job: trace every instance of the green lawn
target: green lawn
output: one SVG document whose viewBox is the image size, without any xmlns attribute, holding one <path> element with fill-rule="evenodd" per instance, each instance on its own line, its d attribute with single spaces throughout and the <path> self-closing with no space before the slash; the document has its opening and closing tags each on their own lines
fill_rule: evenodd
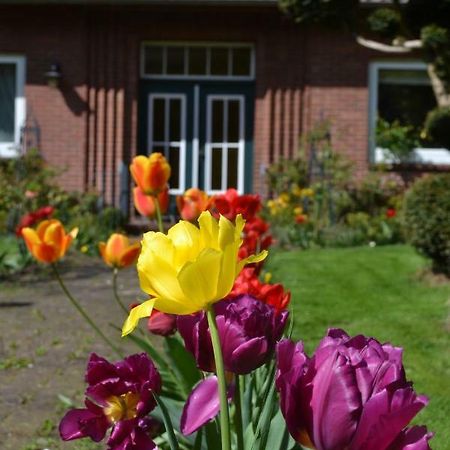
<svg viewBox="0 0 450 450">
<path fill-rule="evenodd" d="M 295 315 L 294 337 L 305 341 L 306 351 L 311 352 L 329 327 L 341 327 L 351 335 L 362 333 L 404 348 L 404 360 L 407 378 L 414 381 L 416 392 L 427 394 L 431 402 L 418 416 L 414 423 L 423 423 L 436 433 L 431 443 L 433 450 L 449 450 L 450 446 L 450 326 L 449 314 L 450 283 L 442 284 L 420 281 L 417 274 L 427 263 L 408 246 L 386 246 L 377 248 L 362 247 L 343 249 L 323 249 L 303 251 L 272 251 L 267 268 L 273 275 L 273 280 L 282 282 L 292 293 L 292 305 Z"/>
</svg>

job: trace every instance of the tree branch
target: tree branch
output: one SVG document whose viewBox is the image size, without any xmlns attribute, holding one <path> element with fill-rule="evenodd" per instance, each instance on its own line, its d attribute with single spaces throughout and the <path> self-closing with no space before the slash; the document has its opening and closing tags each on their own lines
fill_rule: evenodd
<svg viewBox="0 0 450 450">
<path fill-rule="evenodd" d="M 429 63 L 427 66 L 427 70 L 431 83 L 432 88 L 437 102 L 439 107 L 446 107 L 450 106 L 450 94 L 446 90 L 445 86 L 442 80 L 438 76 L 435 69 L 434 65 Z"/>
<path fill-rule="evenodd" d="M 402 54 L 411 52 L 413 49 L 417 49 L 422 48 L 422 41 L 419 39 L 413 40 L 409 40 L 396 44 L 392 45 L 364 38 L 361 36 L 357 35 L 356 38 L 357 43 L 365 47 L 370 49 L 387 53 L 400 53 Z"/>
</svg>

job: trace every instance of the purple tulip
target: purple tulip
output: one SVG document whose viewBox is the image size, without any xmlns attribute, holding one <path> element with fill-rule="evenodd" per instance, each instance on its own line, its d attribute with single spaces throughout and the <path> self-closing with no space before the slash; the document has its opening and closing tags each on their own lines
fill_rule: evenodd
<svg viewBox="0 0 450 450">
<path fill-rule="evenodd" d="M 214 305 L 219 335 L 222 348 L 225 370 L 238 374 L 247 374 L 266 362 L 274 350 L 276 342 L 282 335 L 288 316 L 288 311 L 283 311 L 277 315 L 274 308 L 248 295 L 243 295 L 231 300 L 222 300 Z M 206 314 L 202 312 L 194 315 L 178 316 L 177 321 L 178 330 L 184 340 L 187 350 L 191 352 L 195 358 L 199 368 L 204 371 L 211 372 L 215 371 L 214 357 Z"/>
<path fill-rule="evenodd" d="M 319 450 L 429 450 L 428 441 L 432 436 L 424 427 L 405 428 L 411 420 L 428 402 L 425 396 L 416 395 L 410 383 L 406 381 L 402 360 L 402 349 L 388 344 L 381 344 L 373 338 L 367 338 L 361 335 L 351 338 L 341 329 L 329 329 L 327 336 L 321 341 L 312 359 L 305 355 L 302 342 L 296 344 L 289 340 L 283 340 L 277 346 L 277 364 L 276 385 L 280 395 L 280 406 L 290 434 L 302 445 Z"/>
<path fill-rule="evenodd" d="M 66 441 L 85 437 L 89 437 L 97 443 L 104 438 L 109 427 L 114 427 L 107 443 L 110 450 L 152 450 L 157 448 L 149 436 L 150 428 L 150 420 L 146 416 L 156 405 L 153 392 L 159 393 L 161 389 L 161 378 L 155 366 L 145 353 L 130 356 L 119 362 L 111 363 L 95 354 L 91 354 L 87 367 L 86 378 L 88 385 L 86 392 L 85 408 L 69 410 L 61 421 L 59 428 L 61 438 Z"/>
<path fill-rule="evenodd" d="M 269 359 L 273 352 L 277 341 L 281 336 L 287 321 L 288 311 L 283 311 L 279 313 L 273 307 L 247 295 L 243 295 L 231 300 L 224 300 L 215 304 L 216 319 L 223 355 L 225 370 L 237 374 L 246 374 L 261 366 Z M 184 408 L 181 420 L 181 431 L 185 434 L 191 434 L 217 415 L 219 411 L 219 397 L 216 376 L 211 376 L 198 384 L 191 393 Z M 178 330 L 183 338 L 187 349 L 193 354 L 200 369 L 209 372 L 214 372 L 215 368 L 214 357 L 207 319 L 204 312 L 188 316 L 178 316 L 177 322 Z M 230 401 L 234 391 L 234 386 L 231 382 L 227 390 Z"/>
</svg>

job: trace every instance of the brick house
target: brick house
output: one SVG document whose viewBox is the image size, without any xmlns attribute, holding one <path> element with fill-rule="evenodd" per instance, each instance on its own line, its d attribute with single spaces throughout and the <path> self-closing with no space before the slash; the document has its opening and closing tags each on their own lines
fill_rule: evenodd
<svg viewBox="0 0 450 450">
<path fill-rule="evenodd" d="M 103 194 L 106 202 L 127 209 L 129 202 L 129 180 L 127 167 L 133 155 L 155 151 L 164 152 L 172 164 L 171 192 L 176 195 L 192 185 L 214 192 L 233 186 L 240 190 L 264 193 L 263 174 L 266 167 L 281 157 L 291 157 L 299 147 L 299 139 L 321 119 L 330 120 L 333 146 L 353 160 L 358 174 L 366 174 L 372 162 L 382 159 L 374 143 L 374 132 L 377 110 L 384 109 L 387 114 L 400 115 L 409 108 L 400 105 L 405 99 L 423 97 L 414 108 L 423 109 L 432 96 L 422 63 L 414 60 L 386 59 L 381 55 L 358 46 L 349 35 L 324 29 L 299 27 L 280 13 L 275 0 L 90 0 L 44 1 L 0 0 L 0 157 L 11 157 L 31 146 L 38 146 L 50 164 L 67 168 L 60 181 L 68 189 L 82 190 L 92 188 Z M 417 158 L 431 164 L 450 164 L 447 150 L 438 149 L 424 154 L 417 151 Z"/>
</svg>

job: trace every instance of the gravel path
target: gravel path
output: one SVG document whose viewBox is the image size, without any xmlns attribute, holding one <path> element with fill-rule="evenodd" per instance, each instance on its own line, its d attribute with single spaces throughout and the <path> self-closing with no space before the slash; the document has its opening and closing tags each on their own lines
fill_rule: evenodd
<svg viewBox="0 0 450 450">
<path fill-rule="evenodd" d="M 70 399 L 78 406 L 83 402 L 84 374 L 88 354 L 93 351 L 108 358 L 117 359 L 83 320 L 64 296 L 59 286 L 48 270 L 39 268 L 13 281 L 0 281 L 0 449 L 5 450 L 33 450 L 86 449 L 99 448 L 87 442 L 60 443 L 57 437 L 56 426 L 67 408 L 58 396 L 62 395 Z M 138 351 L 128 342 L 121 340 L 118 333 L 108 323 L 121 325 L 124 315 L 113 299 L 110 270 L 97 259 L 75 255 L 61 264 L 61 272 L 70 290 L 109 337 L 120 345 L 127 354 Z M 122 271 L 119 275 L 119 289 L 122 298 L 127 305 L 143 295 L 140 291 L 135 269 L 131 268 Z"/>
</svg>

